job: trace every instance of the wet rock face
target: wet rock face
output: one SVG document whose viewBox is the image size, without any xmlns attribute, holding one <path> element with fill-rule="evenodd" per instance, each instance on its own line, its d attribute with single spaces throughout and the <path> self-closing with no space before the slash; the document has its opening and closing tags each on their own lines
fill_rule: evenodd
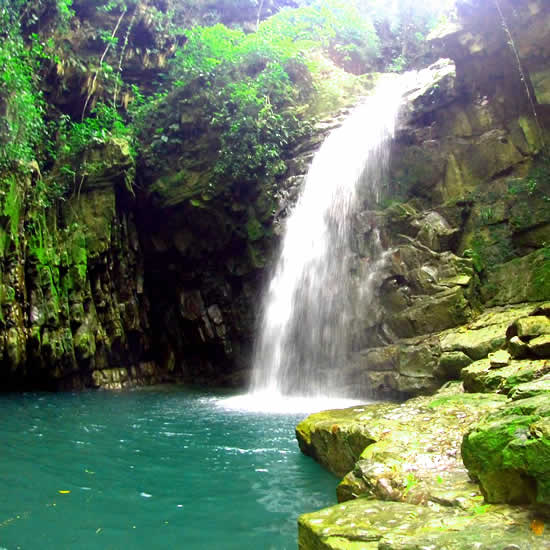
<svg viewBox="0 0 550 550">
<path fill-rule="evenodd" d="M 33 201 L 38 175 L 26 172 L 13 175 L 12 193 L 19 200 L 3 203 L 14 223 L 3 229 L 3 248 L 1 254 L 4 274 L 0 347 L 2 389 L 22 387 L 60 388 L 105 387 L 119 388 L 158 380 L 158 372 L 149 364 L 150 342 L 148 334 L 147 305 L 143 292 L 143 271 L 134 217 L 129 206 L 132 200 L 125 187 L 126 175 L 134 169 L 127 142 L 114 139 L 88 151 L 83 162 L 89 177 L 82 179 L 78 188 L 59 209 L 46 212 Z M 114 369 L 110 375 L 105 369 Z"/>
<path fill-rule="evenodd" d="M 338 126 L 349 111 L 345 109 L 331 118 L 319 121 L 310 139 L 302 142 L 285 158 L 288 168 L 285 178 L 276 181 L 260 175 L 256 181 L 237 182 L 217 176 L 214 169 L 220 138 L 209 124 L 209 113 L 200 112 L 189 98 L 189 89 L 169 95 L 147 123 L 149 130 L 142 137 L 143 147 L 139 161 L 138 177 L 139 185 L 137 218 L 141 220 L 140 235 L 144 257 L 146 287 L 149 293 L 152 334 L 159 364 L 169 370 L 178 364 L 184 380 L 192 383 L 246 385 L 261 298 L 287 215 L 294 204 L 314 153 L 331 130 Z M 164 143 L 154 130 L 158 127 L 165 128 L 169 141 Z"/>
<path fill-rule="evenodd" d="M 129 385 L 132 381 L 177 377 L 193 382 L 243 384 L 246 377 L 261 291 L 288 213 L 299 192 L 302 178 L 323 137 L 340 122 L 340 113 L 318 125 L 313 136 L 289 153 L 285 178 L 274 182 L 215 182 L 212 171 L 219 139 L 208 123 L 208 114 L 190 107 L 188 91 L 174 91 L 153 115 L 156 126 L 166 129 L 162 135 L 146 129 L 136 177 L 136 201 L 125 189 L 125 180 L 134 181 L 134 168 L 127 143 L 98 144 L 86 153 L 87 180 L 59 210 L 40 214 L 33 208 L 7 212 L 12 204 L 25 204 L 40 176 L 21 176 L 2 201 L 9 236 L 1 258 L 3 327 L 0 344 L 4 379 L 16 385 L 28 380 L 61 386 Z M 357 293 L 365 283 L 366 266 L 374 259 L 372 242 L 376 232 L 389 253 L 376 279 L 370 307 L 354 312 L 349 363 L 355 386 L 378 396 L 404 397 L 433 392 L 445 381 L 458 376 L 463 368 L 497 350 L 504 336 L 490 324 L 468 328 L 478 343 L 445 332 L 475 319 L 481 308 L 549 299 L 550 169 L 538 155 L 548 123 L 549 6 L 542 0 L 523 2 L 500 1 L 504 17 L 512 32 L 537 112 L 535 117 L 494 2 L 461 1 L 459 26 L 433 40 L 443 59 L 425 72 L 421 84 L 408 92 L 394 145 L 386 202 L 382 205 L 365 204 L 353 221 L 354 283 Z M 105 47 L 93 37 L 97 28 L 114 28 L 120 13 L 99 13 L 85 2 L 75 2 L 77 16 L 66 45 L 84 64 L 63 63 L 51 68 L 46 95 L 53 105 L 80 118 L 91 68 Z M 155 10 L 166 13 L 173 4 L 171 0 L 138 6 L 135 16 L 136 42 L 128 45 L 125 67 L 129 80 L 152 81 L 181 37 L 153 33 Z M 545 357 L 549 335 L 541 334 L 531 340 L 506 341 L 513 359 Z M 112 97 L 112 90 L 97 90 L 93 98 Z M 132 13 L 122 17 L 122 28 L 127 29 Z M 116 67 L 118 59 L 105 59 Z"/>
<path fill-rule="evenodd" d="M 351 368 L 375 396 L 406 396 L 432 392 L 444 381 L 457 375 L 470 361 L 487 356 L 488 351 L 472 342 L 469 349 L 452 343 L 462 335 L 434 335 L 475 319 L 484 307 L 543 301 L 550 297 L 548 240 L 550 224 L 548 165 L 539 151 L 548 140 L 550 116 L 543 99 L 533 106 L 495 3 L 461 2 L 459 24 L 433 40 L 434 48 L 451 60 L 441 60 L 426 73 L 424 82 L 406 95 L 392 154 L 387 208 L 374 212 L 372 203 L 356 216 L 353 248 L 358 257 L 355 282 L 360 290 L 364 285 L 362 267 L 374 259 L 370 244 L 377 231 L 389 253 L 373 284 L 370 308 L 356 312 L 353 326 Z M 524 77 L 537 83 L 540 98 L 544 98 L 545 77 L 540 71 L 550 58 L 548 34 L 541 22 L 550 20 L 549 6 L 542 2 L 509 2 L 501 1 L 502 14 L 516 41 Z M 503 343 L 503 333 L 493 339 L 490 325 L 474 333 L 493 352 Z M 416 355 L 414 374 L 405 364 Z M 547 342 L 543 337 L 534 344 L 544 350 Z M 542 41 L 539 49 L 530 36 L 531 32 Z M 384 354 L 392 359 L 378 360 Z"/>
<path fill-rule="evenodd" d="M 299 424 L 296 432 L 301 449 L 338 475 L 355 462 L 336 489 L 340 505 L 302 516 L 299 521 L 299 543 L 301 549 L 326 548 L 416 549 L 421 548 L 547 548 L 548 536 L 550 443 L 549 439 L 550 393 L 549 356 L 538 356 L 539 346 L 535 343 L 546 334 L 550 310 L 548 302 L 489 310 L 475 322 L 441 334 L 442 357 L 456 369 L 469 361 L 471 365 L 462 367 L 463 384 L 451 382 L 431 397 L 418 397 L 401 404 L 375 403 L 341 411 L 327 411 L 310 416 Z M 395 361 L 395 355 L 383 347 L 375 356 L 381 367 Z M 367 445 L 360 454 L 350 445 L 350 441 Z M 523 358 L 515 358 L 513 350 L 520 348 Z"/>
</svg>

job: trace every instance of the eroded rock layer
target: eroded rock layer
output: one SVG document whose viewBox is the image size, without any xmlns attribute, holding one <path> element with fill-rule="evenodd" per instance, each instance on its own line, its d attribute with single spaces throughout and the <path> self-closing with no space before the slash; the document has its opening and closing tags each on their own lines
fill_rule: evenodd
<svg viewBox="0 0 550 550">
<path fill-rule="evenodd" d="M 464 383 L 450 382 L 433 396 L 414 398 L 402 404 L 376 403 L 341 411 L 328 411 L 312 415 L 299 424 L 296 431 L 301 449 L 340 477 L 348 469 L 337 489 L 337 498 L 343 504 L 301 517 L 299 524 L 300 548 L 422 548 L 426 547 L 443 548 L 549 548 L 550 542 L 548 531 L 550 462 L 550 434 L 548 427 L 550 404 L 549 377 L 550 355 L 542 351 L 548 326 L 548 303 L 521 305 L 513 310 L 490 309 L 475 322 L 446 333 L 441 337 L 457 351 L 446 352 L 479 357 L 465 367 L 462 359 L 454 364 Z"/>
</svg>

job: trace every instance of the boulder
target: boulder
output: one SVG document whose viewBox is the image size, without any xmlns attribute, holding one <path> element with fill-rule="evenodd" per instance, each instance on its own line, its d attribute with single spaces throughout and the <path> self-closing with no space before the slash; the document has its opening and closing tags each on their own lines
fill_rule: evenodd
<svg viewBox="0 0 550 550">
<path fill-rule="evenodd" d="M 381 439 L 366 448 L 352 470 L 339 485 L 337 490 L 338 500 L 343 501 L 365 495 L 374 498 L 407 502 L 417 504 L 438 503 L 463 509 L 475 506 L 478 494 L 470 482 L 462 463 L 459 450 L 463 435 L 471 425 L 489 411 L 493 411 L 505 402 L 505 397 L 491 394 L 463 394 L 459 385 L 454 384 L 432 397 L 418 398 L 407 402 L 383 417 L 384 428 Z"/>
<path fill-rule="evenodd" d="M 520 384 L 533 381 L 550 372 L 550 362 L 542 359 L 534 360 L 525 359 L 521 360 L 512 360 L 508 366 L 497 368 L 493 368 L 491 364 L 490 359 L 486 358 L 478 361 L 463 369 L 461 373 L 461 377 L 464 383 L 464 388 L 469 392 L 497 392 L 505 394 L 509 394 L 514 388 Z"/>
<path fill-rule="evenodd" d="M 514 336 L 508 340 L 507 345 L 508 350 L 512 357 L 518 359 L 526 357 L 529 353 L 529 346 L 525 343 L 517 336 Z"/>
<path fill-rule="evenodd" d="M 473 361 L 470 357 L 461 351 L 451 351 L 449 352 L 443 352 L 439 359 L 439 367 L 445 375 L 452 379 L 460 377 L 460 373 L 462 369 L 472 363 Z"/>
<path fill-rule="evenodd" d="M 491 413 L 471 429 L 464 437 L 462 444 L 462 454 L 464 462 L 471 476 L 479 482 L 486 500 L 491 503 L 537 504 L 550 509 L 550 401 L 548 393 L 541 393 L 532 397 L 511 402 L 500 409 Z"/>
<path fill-rule="evenodd" d="M 546 334 L 533 339 L 529 343 L 528 347 L 531 352 L 535 355 L 541 357 L 550 357 L 550 335 Z"/>
<path fill-rule="evenodd" d="M 518 319 L 511 328 L 522 340 L 529 340 L 541 335 L 550 335 L 550 317 L 536 315 Z"/>
<path fill-rule="evenodd" d="M 452 332 L 442 338 L 441 343 L 442 350 L 449 352 L 462 352 L 473 360 L 484 358 L 490 353 L 495 351 L 502 347 L 506 341 L 506 333 L 507 323 L 502 323 L 488 326 L 472 330 L 467 329 L 463 331 Z"/>
</svg>

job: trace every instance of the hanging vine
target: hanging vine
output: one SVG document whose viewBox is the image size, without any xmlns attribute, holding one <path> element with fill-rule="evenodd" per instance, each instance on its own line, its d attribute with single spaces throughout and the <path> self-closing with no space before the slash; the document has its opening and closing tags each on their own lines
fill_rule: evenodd
<svg viewBox="0 0 550 550">
<path fill-rule="evenodd" d="M 521 80 L 525 88 L 527 97 L 532 111 L 537 128 L 541 145 L 543 151 L 546 152 L 547 148 L 543 130 L 538 115 L 534 98 L 529 87 L 527 77 L 523 67 L 520 55 L 512 35 L 511 30 L 507 22 L 501 7 L 499 0 L 494 0 L 495 5 L 501 19 L 503 28 L 508 38 L 508 43 L 515 57 Z"/>
<path fill-rule="evenodd" d="M 119 84 L 122 80 L 122 76 L 123 64 L 130 36 L 134 26 L 138 10 L 138 5 L 136 4 L 125 35 L 120 55 L 117 69 L 117 73 L 115 83 L 115 87 L 113 97 L 113 106 L 117 107 L 116 106 L 118 91 Z M 147 5 L 147 0 L 142 3 L 144 9 Z"/>
<path fill-rule="evenodd" d="M 104 50 L 99 62 L 99 65 L 95 73 L 91 84 L 89 88 L 86 100 L 82 111 L 81 120 L 83 121 L 85 117 L 88 106 L 91 99 L 96 90 L 97 80 L 100 73 L 106 56 L 109 51 L 112 44 L 116 42 L 116 36 L 118 32 L 120 26 L 126 13 L 127 9 L 125 6 L 120 15 L 107 43 L 105 50 Z"/>
</svg>

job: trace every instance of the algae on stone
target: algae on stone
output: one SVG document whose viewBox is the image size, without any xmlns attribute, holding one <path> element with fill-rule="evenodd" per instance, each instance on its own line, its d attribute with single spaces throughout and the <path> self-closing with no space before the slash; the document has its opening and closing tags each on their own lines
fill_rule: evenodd
<svg viewBox="0 0 550 550">
<path fill-rule="evenodd" d="M 537 536 L 529 526 L 535 517 L 526 509 L 492 505 L 483 506 L 472 512 L 451 511 L 441 506 L 426 507 L 397 502 L 386 502 L 361 498 L 301 516 L 298 522 L 298 546 L 300 550 L 421 550 L 425 549 L 450 550 L 500 550 L 513 549 L 546 550 L 548 546 L 547 536 Z M 540 523 L 548 529 L 548 525 L 539 519 Z"/>
<path fill-rule="evenodd" d="M 352 469 L 356 461 L 365 447 L 378 439 L 383 428 L 379 423 L 372 428 L 370 424 L 378 418 L 382 419 L 398 406 L 393 404 L 384 404 L 366 405 L 340 410 L 325 411 L 310 415 L 296 426 L 296 435 L 301 451 L 305 454 L 314 458 L 327 469 L 340 478 Z"/>
<path fill-rule="evenodd" d="M 466 391 L 473 392 L 497 392 L 507 394 L 511 392 L 516 385 L 535 380 L 550 372 L 550 361 L 543 359 L 539 359 L 531 360 L 527 359 L 517 360 L 512 360 L 509 366 L 493 369 L 489 358 L 475 362 L 463 369 L 461 375 Z"/>
<path fill-rule="evenodd" d="M 416 398 L 405 403 L 378 421 L 383 427 L 382 435 L 378 441 L 368 446 L 361 455 L 354 468 L 343 480 L 336 491 L 340 501 L 365 495 L 376 498 L 422 504 L 437 502 L 466 509 L 475 506 L 476 489 L 470 482 L 460 458 L 460 445 L 463 435 L 472 424 L 488 412 L 496 409 L 505 402 L 505 398 L 497 395 L 467 394 L 461 392 L 459 385 L 454 384 L 432 397 Z"/>
<path fill-rule="evenodd" d="M 473 477 L 479 481 L 482 490 L 488 502 L 495 503 L 537 504 L 550 507 L 550 402 L 548 393 L 542 393 L 526 399 L 515 401 L 490 414 L 476 425 L 464 436 L 462 447 L 464 463 Z"/>
</svg>

